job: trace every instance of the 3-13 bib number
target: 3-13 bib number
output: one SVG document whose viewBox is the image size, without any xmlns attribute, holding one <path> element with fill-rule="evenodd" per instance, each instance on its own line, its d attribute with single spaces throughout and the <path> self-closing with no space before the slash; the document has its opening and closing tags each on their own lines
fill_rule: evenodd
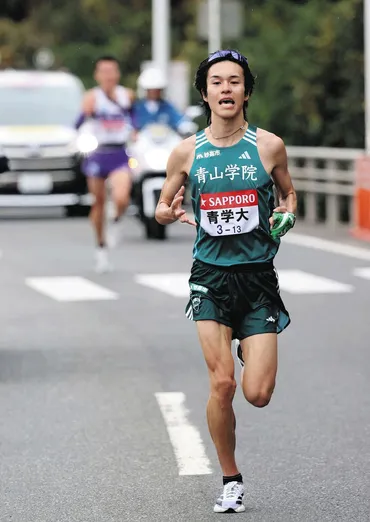
<svg viewBox="0 0 370 522">
<path fill-rule="evenodd" d="M 246 190 L 242 191 L 226 192 L 210 194 L 202 194 L 200 202 L 201 226 L 209 235 L 214 236 L 234 235 L 247 233 L 256 228 L 259 224 L 258 194 L 256 190 Z"/>
<path fill-rule="evenodd" d="M 234 234 L 238 234 L 242 233 L 242 228 L 239 224 L 238 226 L 233 226 L 232 229 Z M 217 225 L 217 234 L 221 235 L 222 233 L 223 235 L 224 231 L 225 225 L 223 228 L 223 225 Z"/>
</svg>

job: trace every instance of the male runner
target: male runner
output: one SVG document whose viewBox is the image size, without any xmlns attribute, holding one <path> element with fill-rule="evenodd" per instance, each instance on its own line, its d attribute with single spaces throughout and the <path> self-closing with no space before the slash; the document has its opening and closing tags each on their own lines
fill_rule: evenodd
<svg viewBox="0 0 370 522">
<path fill-rule="evenodd" d="M 82 113 L 76 124 L 77 129 L 87 120 L 92 120 L 92 131 L 99 143 L 98 148 L 86 158 L 82 165 L 82 169 L 87 178 L 88 188 L 94 199 L 90 215 L 91 221 L 95 231 L 97 244 L 96 257 L 96 270 L 100 273 L 111 269 L 108 257 L 107 245 L 104 231 L 106 191 L 106 180 L 109 179 L 113 202 L 115 206 L 114 224 L 110 228 L 110 246 L 114 246 L 117 241 L 118 225 L 119 220 L 130 202 L 131 186 L 131 176 L 125 146 L 133 130 L 133 123 L 131 115 L 134 93 L 131 89 L 118 85 L 120 78 L 120 71 L 119 64 L 116 58 L 109 56 L 102 56 L 95 63 L 94 79 L 99 86 L 86 92 L 83 102 Z"/>
<path fill-rule="evenodd" d="M 243 479 L 235 460 L 235 418 L 232 403 L 235 392 L 234 361 L 231 351 L 232 339 L 240 339 L 241 385 L 246 400 L 259 409 L 269 404 L 274 388 L 277 369 L 277 334 L 288 326 L 290 318 L 279 293 L 278 281 L 273 262 L 279 247 L 280 239 L 295 223 L 296 196 L 288 170 L 285 145 L 279 137 L 246 122 L 246 108 L 255 83 L 245 57 L 233 50 L 214 52 L 201 63 L 196 74 L 195 86 L 201 94 L 209 126 L 181 143 L 174 149 L 168 161 L 167 176 L 156 212 L 156 218 L 160 224 L 169 224 L 177 220 L 196 226 L 196 237 L 193 252 L 194 259 L 189 281 L 190 298 L 185 315 L 196 322 L 198 333 L 208 370 L 210 382 L 210 394 L 207 409 L 209 431 L 216 448 L 223 476 L 224 488 L 214 507 L 215 512 L 241 512 L 245 510 L 243 503 L 244 490 Z M 195 222 L 189 218 L 182 207 L 185 179 L 189 177 Z M 274 208 L 274 185 L 279 197 L 279 206 Z"/>
</svg>

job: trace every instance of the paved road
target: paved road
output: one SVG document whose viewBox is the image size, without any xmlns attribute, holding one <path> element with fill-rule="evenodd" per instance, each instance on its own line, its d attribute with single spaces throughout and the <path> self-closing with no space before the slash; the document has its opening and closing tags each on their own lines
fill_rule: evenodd
<svg viewBox="0 0 370 522">
<path fill-rule="evenodd" d="M 114 252 L 115 272 L 99 276 L 92 271 L 91 234 L 86 220 L 68 220 L 53 218 L 0 220 L 1 335 L 0 340 L 0 522 L 134 522 L 144 520 L 155 522 L 202 522 L 217 519 L 212 509 L 221 484 L 216 456 L 207 431 L 205 411 L 208 389 L 205 367 L 199 348 L 194 324 L 184 317 L 186 280 L 191 263 L 193 230 L 183 225 L 172 225 L 167 243 L 146 242 L 135 220 L 128 217 L 122 245 Z M 239 386 L 235 402 L 237 416 L 238 460 L 245 478 L 247 511 L 237 518 L 255 522 L 368 522 L 370 510 L 370 366 L 369 343 L 370 248 L 363 253 L 347 250 L 341 241 L 342 253 L 332 253 L 329 246 L 299 246 L 298 228 L 282 246 L 277 261 L 283 296 L 292 318 L 292 324 L 280 337 L 280 362 L 277 388 L 270 406 L 260 411 L 244 402 Z M 181 457 L 190 465 L 198 462 L 203 474 L 181 474 Z M 182 451 L 190 450 L 192 456 L 177 453 L 176 444 L 182 438 Z M 172 404 L 161 410 L 160 398 Z M 235 515 L 222 515 L 224 520 L 234 520 Z"/>
</svg>

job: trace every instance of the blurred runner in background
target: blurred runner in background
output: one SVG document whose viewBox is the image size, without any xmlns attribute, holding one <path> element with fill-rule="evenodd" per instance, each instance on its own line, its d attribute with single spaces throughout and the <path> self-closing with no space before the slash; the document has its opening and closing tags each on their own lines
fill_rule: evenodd
<svg viewBox="0 0 370 522">
<path fill-rule="evenodd" d="M 111 56 L 102 56 L 95 62 L 94 78 L 99 86 L 86 92 L 83 102 L 81 115 L 76 123 L 76 129 L 87 121 L 92 122 L 90 131 L 97 139 L 99 147 L 86 157 L 82 166 L 83 171 L 87 178 L 89 191 L 94 198 L 90 216 L 96 238 L 96 271 L 103 272 L 113 269 L 109 260 L 107 247 L 113 247 L 117 244 L 120 234 L 119 221 L 130 202 L 131 188 L 131 176 L 125 147 L 134 130 L 132 114 L 132 106 L 134 99 L 134 94 L 132 90 L 119 85 L 120 77 L 120 68 L 117 59 Z M 106 181 L 108 177 L 115 211 L 113 222 L 108 228 L 108 233 L 106 238 L 105 228 Z"/>
</svg>

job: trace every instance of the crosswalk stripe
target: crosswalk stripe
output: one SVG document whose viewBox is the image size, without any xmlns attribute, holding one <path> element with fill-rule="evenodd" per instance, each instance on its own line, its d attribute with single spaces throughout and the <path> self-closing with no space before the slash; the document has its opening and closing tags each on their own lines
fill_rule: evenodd
<svg viewBox="0 0 370 522">
<path fill-rule="evenodd" d="M 282 270 L 278 270 L 279 285 L 280 289 L 293 294 L 308 294 L 343 293 L 348 293 L 353 291 L 353 286 L 348 284 L 343 283 L 327 278 L 308 273 L 300 270 Z"/>
<path fill-rule="evenodd" d="M 174 449 L 178 467 L 179 475 L 199 475 L 212 474 L 211 464 L 205 452 L 205 448 L 199 432 L 197 428 L 191 424 L 187 418 L 187 410 L 185 406 L 186 395 L 181 392 L 160 392 L 162 393 L 154 393 L 166 425 L 170 440 Z"/>
<path fill-rule="evenodd" d="M 82 277 L 72 276 L 74 277 L 29 277 L 25 279 L 26 285 L 35 290 L 57 301 L 63 302 L 78 301 L 107 300 L 111 300 L 118 299 L 118 294 L 108 289 L 94 283 Z"/>
<path fill-rule="evenodd" d="M 137 274 L 135 277 L 136 282 L 140 284 L 166 293 L 175 297 L 184 297 L 189 295 L 189 286 L 188 284 L 189 274 L 185 273 L 169 273 L 165 274 Z"/>
<path fill-rule="evenodd" d="M 291 232 L 282 237 L 282 242 L 292 244 L 292 245 L 305 247 L 331 253 L 332 254 L 337 254 L 352 258 L 361 259 L 366 261 L 370 261 L 370 249 L 351 245 L 342 242 L 329 240 L 318 237 Z"/>
<path fill-rule="evenodd" d="M 362 267 L 360 268 L 355 268 L 353 272 L 355 276 L 368 280 L 370 280 L 370 267 Z"/>
<path fill-rule="evenodd" d="M 280 290 L 295 294 L 299 294 L 348 293 L 353 291 L 353 286 L 331 279 L 316 275 L 300 270 L 293 270 L 281 269 L 277 271 L 279 280 L 279 284 Z M 161 274 L 141 274 L 136 276 L 136 281 L 140 284 L 176 297 L 189 297 L 189 273 L 171 273 L 165 274 Z"/>
</svg>

